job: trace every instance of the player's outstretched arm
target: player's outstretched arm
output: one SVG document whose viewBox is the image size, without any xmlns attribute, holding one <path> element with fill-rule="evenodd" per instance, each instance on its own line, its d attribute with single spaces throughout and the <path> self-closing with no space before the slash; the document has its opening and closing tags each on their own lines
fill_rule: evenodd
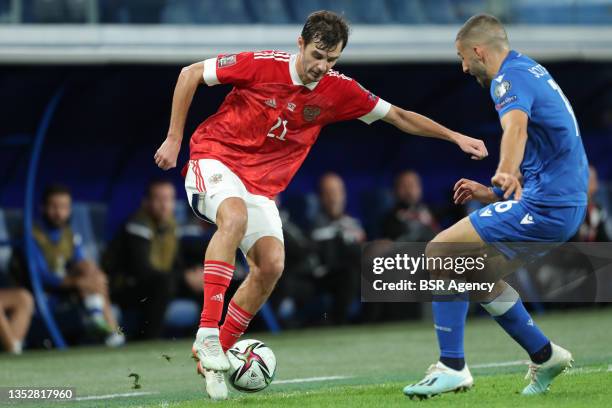
<svg viewBox="0 0 612 408">
<path fill-rule="evenodd" d="M 487 157 L 488 152 L 484 143 L 482 140 L 472 138 L 449 129 L 424 116 L 392 105 L 391 108 L 383 120 L 393 125 L 404 132 L 416 135 L 428 137 L 432 137 L 450 141 L 457 144 L 464 152 L 470 154 L 472 159 L 479 160 Z"/>
<path fill-rule="evenodd" d="M 203 81 L 203 76 L 204 64 L 200 62 L 191 65 L 182 69 L 176 84 L 173 97 L 170 123 L 166 139 L 156 153 L 154 157 L 156 164 L 164 170 L 176 167 L 177 158 L 180 150 L 187 115 L 196 89 Z"/>
<path fill-rule="evenodd" d="M 515 109 L 504 114 L 501 119 L 501 123 L 503 130 L 500 152 L 500 161 L 495 174 L 491 180 L 493 185 L 501 188 L 504 192 L 503 198 L 508 199 L 514 193 L 514 200 L 520 200 L 522 189 L 520 181 L 520 165 L 523 159 L 527 138 L 528 115 L 521 110 Z"/>
</svg>

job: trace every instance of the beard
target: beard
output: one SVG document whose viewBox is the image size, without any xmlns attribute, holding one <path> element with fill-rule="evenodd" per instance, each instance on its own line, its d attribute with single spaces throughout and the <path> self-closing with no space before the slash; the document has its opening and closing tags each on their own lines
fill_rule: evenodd
<svg viewBox="0 0 612 408">
<path fill-rule="evenodd" d="M 473 62 L 471 67 L 469 71 L 470 74 L 475 77 L 480 86 L 487 90 L 490 87 L 491 81 L 487 74 L 485 66 Z"/>
<path fill-rule="evenodd" d="M 491 84 L 491 80 L 487 77 L 483 77 L 474 75 L 475 76 L 477 81 L 482 88 L 485 89 L 489 89 Z"/>
</svg>

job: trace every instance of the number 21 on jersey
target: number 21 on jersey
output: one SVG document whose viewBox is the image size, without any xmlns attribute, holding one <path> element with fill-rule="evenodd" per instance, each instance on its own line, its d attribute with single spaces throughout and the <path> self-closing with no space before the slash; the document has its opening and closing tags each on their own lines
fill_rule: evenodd
<svg viewBox="0 0 612 408">
<path fill-rule="evenodd" d="M 279 117 L 276 122 L 271 128 L 268 132 L 267 136 L 273 138 L 275 138 L 279 140 L 286 141 L 285 136 L 287 132 L 287 128 L 286 126 L 288 121 L 284 120 L 280 117 Z"/>
</svg>

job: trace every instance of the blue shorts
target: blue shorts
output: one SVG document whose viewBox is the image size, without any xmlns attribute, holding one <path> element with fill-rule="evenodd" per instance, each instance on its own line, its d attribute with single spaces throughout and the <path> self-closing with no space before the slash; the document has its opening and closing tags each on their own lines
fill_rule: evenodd
<svg viewBox="0 0 612 408">
<path fill-rule="evenodd" d="M 586 206 L 559 207 L 547 207 L 531 204 L 524 200 L 518 201 L 512 200 L 493 203 L 471 213 L 469 217 L 472 224 L 485 243 L 492 243 L 507 256 L 512 257 L 512 253 L 504 250 L 502 246 L 495 243 L 510 242 L 540 242 L 561 243 L 570 239 L 577 231 L 584 220 L 586 212 Z"/>
</svg>

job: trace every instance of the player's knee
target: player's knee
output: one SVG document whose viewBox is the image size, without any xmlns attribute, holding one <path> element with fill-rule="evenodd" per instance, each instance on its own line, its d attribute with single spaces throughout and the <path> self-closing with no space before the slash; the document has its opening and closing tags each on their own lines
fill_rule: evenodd
<svg viewBox="0 0 612 408">
<path fill-rule="evenodd" d="M 25 310 L 33 311 L 34 307 L 34 301 L 33 297 L 29 291 L 25 289 L 21 288 L 19 288 L 17 294 L 17 299 L 22 308 L 27 309 Z"/>
<path fill-rule="evenodd" d="M 443 243 L 437 238 L 441 235 L 439 234 L 426 245 L 425 254 L 427 258 L 432 258 L 436 257 L 443 256 Z"/>
<path fill-rule="evenodd" d="M 275 284 L 281 276 L 283 272 L 284 268 L 284 260 L 280 257 L 276 257 L 268 259 L 261 261 L 257 268 L 259 273 L 260 279 L 270 284 Z"/>
<path fill-rule="evenodd" d="M 425 250 L 425 255 L 427 259 L 435 259 L 444 257 L 444 251 L 442 247 L 442 243 L 436 239 L 439 235 L 428 243 Z M 441 272 L 435 268 L 437 262 L 427 262 L 428 267 L 427 270 L 432 278 L 436 279 L 441 277 Z"/>
</svg>

